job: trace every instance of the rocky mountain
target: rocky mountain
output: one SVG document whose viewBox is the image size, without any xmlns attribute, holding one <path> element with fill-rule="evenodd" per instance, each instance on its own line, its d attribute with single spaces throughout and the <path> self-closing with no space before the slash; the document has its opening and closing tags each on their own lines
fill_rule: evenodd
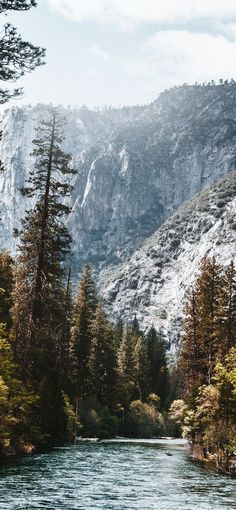
<svg viewBox="0 0 236 510">
<path fill-rule="evenodd" d="M 153 323 L 157 328 L 163 327 L 169 341 L 170 348 L 175 349 L 179 341 L 183 308 L 186 291 L 190 286 L 198 270 L 199 263 L 205 255 L 211 256 L 215 255 L 218 261 L 225 265 L 230 263 L 232 259 L 236 260 L 236 172 L 234 171 L 221 181 L 183 205 L 133 254 L 129 261 L 117 267 L 105 270 L 100 274 L 100 291 L 111 314 L 129 321 L 136 315 L 145 330 Z"/>
<path fill-rule="evenodd" d="M 236 156 L 236 83 L 228 83 L 177 87 L 163 93 L 151 105 L 117 109 L 109 108 L 98 111 L 92 111 L 85 107 L 79 109 L 59 108 L 65 118 L 65 149 L 72 154 L 74 167 L 79 171 L 74 179 L 74 191 L 70 200 L 72 211 L 68 220 L 68 225 L 74 240 L 73 250 L 76 271 L 80 270 L 83 261 L 87 259 L 95 267 L 100 269 L 124 261 L 185 201 L 191 198 L 235 168 Z M 7 247 L 14 251 L 17 245 L 11 234 L 28 207 L 18 189 L 24 184 L 34 160 L 30 157 L 35 128 L 47 113 L 48 106 L 38 105 L 34 107 L 16 107 L 5 110 L 2 115 L 1 124 L 3 135 L 0 145 L 0 156 L 6 168 L 0 177 L 0 248 Z"/>
</svg>

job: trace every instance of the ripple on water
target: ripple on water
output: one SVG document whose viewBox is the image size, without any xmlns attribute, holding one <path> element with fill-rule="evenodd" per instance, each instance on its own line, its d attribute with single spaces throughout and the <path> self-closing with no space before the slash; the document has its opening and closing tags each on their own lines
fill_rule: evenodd
<svg viewBox="0 0 236 510">
<path fill-rule="evenodd" d="M 58 509 L 71 510 L 181 510 L 236 510 L 236 485 L 234 480 L 211 473 L 189 459 L 186 444 L 180 441 L 160 441 L 139 441 L 84 443 L 56 449 L 51 453 L 22 459 L 17 462 L 0 467 L 0 508 L 4 510 L 22 510 L 35 509 L 54 510 Z"/>
</svg>

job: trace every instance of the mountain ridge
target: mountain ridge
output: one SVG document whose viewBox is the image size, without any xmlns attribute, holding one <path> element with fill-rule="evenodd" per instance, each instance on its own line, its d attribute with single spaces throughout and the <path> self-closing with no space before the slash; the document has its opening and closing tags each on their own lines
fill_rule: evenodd
<svg viewBox="0 0 236 510">
<path fill-rule="evenodd" d="M 100 292 L 111 315 L 117 318 L 121 317 L 128 322 L 136 316 L 143 328 L 148 329 L 152 323 L 158 328 L 162 327 L 166 333 L 170 349 L 175 350 L 179 343 L 184 301 L 186 292 L 190 287 L 197 273 L 200 261 L 205 256 L 215 256 L 224 265 L 229 264 L 232 259 L 236 262 L 236 170 L 227 176 L 221 181 L 182 205 L 132 256 L 129 260 L 116 268 L 107 269 L 101 273 L 99 281 Z"/>
<path fill-rule="evenodd" d="M 66 120 L 64 149 L 72 154 L 73 165 L 79 171 L 73 182 L 75 187 L 70 199 L 71 212 L 67 223 L 73 238 L 74 268 L 78 273 L 86 259 L 98 270 L 110 264 L 116 265 L 123 261 L 173 213 L 179 205 L 219 179 L 236 166 L 236 86 L 234 82 L 220 85 L 188 86 L 177 87 L 164 92 L 150 105 L 93 111 L 86 108 L 74 109 L 59 107 Z M 0 143 L 0 151 L 6 172 L 0 176 L 0 211 L 1 215 L 0 234 L 2 246 L 15 251 L 17 242 L 12 238 L 13 229 L 19 226 L 19 221 L 29 206 L 20 195 L 19 188 L 24 184 L 34 161 L 30 156 L 35 128 L 47 112 L 47 104 L 33 107 L 8 108 L 2 116 L 3 137 Z"/>
</svg>

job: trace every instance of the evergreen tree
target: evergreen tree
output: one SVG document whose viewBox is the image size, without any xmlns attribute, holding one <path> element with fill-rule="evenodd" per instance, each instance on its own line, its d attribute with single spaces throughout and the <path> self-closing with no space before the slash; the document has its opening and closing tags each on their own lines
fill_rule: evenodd
<svg viewBox="0 0 236 510">
<path fill-rule="evenodd" d="M 63 293 L 62 310 L 63 317 L 62 315 L 59 320 L 62 320 L 62 329 L 60 334 L 58 338 L 57 351 L 57 372 L 59 376 L 61 385 L 66 392 L 69 391 L 70 393 L 71 381 L 72 377 L 70 373 L 70 342 L 71 336 L 72 310 L 73 306 L 72 302 L 71 279 L 71 266 L 68 271 L 67 282 L 66 286 Z"/>
<path fill-rule="evenodd" d="M 77 406 L 78 408 L 78 403 L 88 396 L 91 390 L 91 383 L 90 360 L 91 351 L 93 338 L 91 330 L 98 302 L 95 286 L 92 277 L 90 268 L 88 264 L 85 264 L 79 285 L 74 307 L 72 322 L 72 347 L 74 370 L 75 387 Z"/>
<path fill-rule="evenodd" d="M 168 382 L 168 373 L 166 357 L 165 341 L 164 336 L 161 330 L 157 333 L 153 325 L 149 331 L 146 338 L 147 344 L 147 354 L 148 360 L 150 367 L 150 371 L 151 391 L 160 397 L 161 404 L 164 405 L 167 397 L 169 389 Z"/>
<path fill-rule="evenodd" d="M 141 335 L 139 336 L 136 343 L 135 347 L 136 369 L 136 377 L 140 400 L 144 401 L 148 396 L 151 392 L 150 369 L 150 364 L 148 359 L 146 342 L 144 340 Z"/>
<path fill-rule="evenodd" d="M 199 318 L 198 300 L 196 298 L 196 293 L 194 289 L 192 289 L 187 296 L 187 301 L 184 312 L 185 313 L 184 330 L 182 349 L 178 368 L 179 368 L 182 375 L 182 385 L 185 395 L 192 393 L 192 392 L 196 394 L 200 385 L 204 383 L 206 374 L 206 361 L 204 345 L 200 342 L 200 331 L 201 325 Z"/>
<path fill-rule="evenodd" d="M 223 273 L 222 267 L 216 262 L 215 258 L 209 258 L 205 257 L 200 264 L 200 273 L 197 278 L 187 303 L 185 312 L 186 318 L 184 327 L 185 331 L 184 335 L 182 351 L 180 361 L 180 365 L 185 383 L 187 382 L 184 374 L 188 374 L 189 378 L 188 383 L 191 389 L 194 384 L 196 391 L 200 384 L 210 384 L 213 371 L 219 353 L 224 342 L 223 327 L 223 315 L 222 298 L 224 286 Z M 187 393 L 188 389 L 186 384 L 185 390 Z"/>
<path fill-rule="evenodd" d="M 23 41 L 21 35 L 17 34 L 17 29 L 8 23 L 4 27 L 2 35 L 0 39 L 0 82 L 14 82 L 27 73 L 32 71 L 38 66 L 42 65 L 45 54 L 45 50 L 41 48 L 34 46 L 30 43 Z M 6 14 L 10 11 L 25 11 L 36 6 L 36 2 L 33 0 L 4 0 L 0 2 L 0 14 Z M 0 104 L 2 104 L 9 100 L 10 98 L 19 96 L 23 93 L 21 88 L 17 88 L 12 91 L 4 88 L 0 88 Z"/>
<path fill-rule="evenodd" d="M 135 349 L 137 338 L 133 333 L 131 328 L 125 327 L 122 339 L 118 353 L 118 364 L 120 376 L 124 383 L 130 383 L 134 386 L 136 386 L 136 362 Z"/>
<path fill-rule="evenodd" d="M 236 345 L 236 271 L 235 266 L 232 260 L 231 263 L 224 273 L 223 280 L 223 286 L 221 294 L 221 308 L 222 331 L 221 333 L 222 337 L 222 341 L 221 345 L 219 349 L 221 357 L 224 357 L 230 349 Z"/>
<path fill-rule="evenodd" d="M 123 336 L 124 330 L 124 326 L 123 322 L 121 318 L 119 318 L 116 323 L 114 327 L 114 331 L 115 341 L 117 348 L 118 349 L 120 345 Z"/>
<path fill-rule="evenodd" d="M 17 375 L 17 368 L 13 362 L 13 354 L 11 346 L 8 340 L 6 328 L 0 323 L 0 455 L 8 451 L 28 453 L 33 451 L 36 446 L 41 446 L 45 443 L 45 438 L 40 428 L 39 421 L 38 408 L 39 400 L 37 395 L 33 393 L 30 388 L 25 388 Z"/>
<path fill-rule="evenodd" d="M 221 323 L 220 304 L 223 283 L 222 278 L 222 268 L 216 261 L 215 257 L 211 258 L 205 257 L 201 263 L 200 268 L 200 274 L 196 282 L 197 305 L 199 312 L 199 340 L 205 353 L 206 378 L 206 382 L 210 384 L 213 371 L 216 360 L 218 348 L 219 339 L 221 335 L 220 332 Z"/>
<path fill-rule="evenodd" d="M 135 351 L 136 346 L 138 338 L 136 336 L 132 331 L 132 328 L 126 327 L 123 332 L 123 336 L 117 353 L 118 361 L 119 392 L 119 399 L 123 409 L 123 418 L 124 430 L 126 426 L 127 413 L 129 406 L 132 400 L 139 398 L 140 392 L 138 385 L 137 364 L 137 355 Z"/>
<path fill-rule="evenodd" d="M 96 309 L 95 315 L 91 325 L 92 341 L 90 359 L 90 367 L 92 379 L 93 392 L 96 396 L 97 400 L 103 405 L 108 406 L 108 408 L 114 408 L 116 396 L 117 370 L 117 365 L 116 348 L 113 329 L 107 320 L 100 304 L 99 304 Z"/>
<path fill-rule="evenodd" d="M 228 426 L 231 425 L 231 431 L 235 434 L 236 430 L 235 428 L 236 420 L 236 347 L 231 347 L 222 362 L 217 363 L 214 374 L 214 382 L 216 386 L 219 391 L 219 403 L 220 417 L 225 423 L 226 427 L 230 427 Z"/>
<path fill-rule="evenodd" d="M 66 273 L 65 264 L 70 248 L 70 237 L 66 228 L 63 223 L 63 216 L 69 213 L 69 208 L 63 204 L 63 198 L 70 193 L 71 187 L 65 181 L 66 176 L 75 172 L 70 168 L 70 156 L 64 153 L 60 147 L 62 141 L 61 132 L 63 124 L 62 120 L 56 110 L 50 110 L 48 120 L 44 121 L 39 128 L 37 138 L 34 142 L 35 148 L 33 152 L 35 159 L 35 166 L 30 175 L 28 186 L 22 189 L 22 193 L 28 197 L 35 197 L 36 202 L 33 210 L 29 211 L 23 221 L 23 228 L 20 234 L 20 251 L 18 267 L 16 271 L 13 295 L 14 304 L 13 309 L 13 325 L 12 338 L 14 345 L 15 358 L 21 368 L 22 379 L 26 382 L 31 382 L 40 395 L 41 418 L 45 431 L 52 437 L 55 426 L 57 436 L 60 440 L 65 430 L 63 403 L 63 399 L 61 391 L 61 375 L 58 370 L 61 350 L 59 347 L 63 334 L 65 322 L 65 293 Z M 61 416 L 59 421 L 59 412 Z"/>
<path fill-rule="evenodd" d="M 135 314 L 132 324 L 131 328 L 132 332 L 133 335 L 137 338 L 141 336 L 142 336 L 139 326 L 139 324 L 136 314 Z"/>
<path fill-rule="evenodd" d="M 224 470 L 229 468 L 230 452 L 235 450 L 235 412 L 236 364 L 235 337 L 236 326 L 235 301 L 236 290 L 235 281 L 235 270 L 233 261 L 225 271 L 216 261 L 215 258 L 204 258 L 200 266 L 201 271 L 194 284 L 187 303 L 183 344 L 179 363 L 179 367 L 183 382 L 182 394 L 186 400 L 185 404 L 182 400 L 175 403 L 183 402 L 183 413 L 181 421 L 184 434 L 188 437 L 202 449 L 203 456 L 207 457 L 208 452 L 214 453 L 218 463 Z"/>
<path fill-rule="evenodd" d="M 35 160 L 35 166 L 30 175 L 27 187 L 21 189 L 24 196 L 36 198 L 36 204 L 33 210 L 29 211 L 22 222 L 23 228 L 20 234 L 20 249 L 19 264 L 16 275 L 14 302 L 14 317 L 16 352 L 17 359 L 23 366 L 25 374 L 29 373 L 32 367 L 32 347 L 41 350 L 41 346 L 36 343 L 35 336 L 41 327 L 46 326 L 47 322 L 55 321 L 54 327 L 58 329 L 58 320 L 60 321 L 65 280 L 65 271 L 63 264 L 70 250 L 70 237 L 67 230 L 62 221 L 63 216 L 69 213 L 69 208 L 62 202 L 63 198 L 71 192 L 71 187 L 64 180 L 64 176 L 75 173 L 69 166 L 71 157 L 61 150 L 60 146 L 62 141 L 61 135 L 62 125 L 62 120 L 56 110 L 50 110 L 49 119 L 43 122 L 38 129 L 38 138 L 33 142 L 35 146 L 33 153 Z M 23 314 L 27 321 L 27 328 L 22 331 L 21 320 Z M 24 294 L 25 301 L 17 312 L 17 307 Z M 20 336 L 24 336 L 23 343 L 19 344 Z"/>
<path fill-rule="evenodd" d="M 9 332 L 11 325 L 11 315 L 10 311 L 12 306 L 12 299 L 13 273 L 13 260 L 9 253 L 4 251 L 0 253 L 0 323 L 4 323 Z"/>
</svg>

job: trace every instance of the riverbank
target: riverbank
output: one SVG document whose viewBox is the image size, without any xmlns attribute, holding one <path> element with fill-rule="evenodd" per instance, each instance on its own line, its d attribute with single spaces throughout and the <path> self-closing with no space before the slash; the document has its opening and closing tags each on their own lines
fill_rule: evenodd
<svg viewBox="0 0 236 510">
<path fill-rule="evenodd" d="M 214 448 L 216 449 L 210 451 L 198 444 L 193 444 L 192 442 L 191 447 L 191 456 L 195 462 L 199 462 L 205 465 L 209 469 L 223 475 L 228 475 L 236 479 L 236 453 L 230 455 L 226 450 Z"/>
</svg>

